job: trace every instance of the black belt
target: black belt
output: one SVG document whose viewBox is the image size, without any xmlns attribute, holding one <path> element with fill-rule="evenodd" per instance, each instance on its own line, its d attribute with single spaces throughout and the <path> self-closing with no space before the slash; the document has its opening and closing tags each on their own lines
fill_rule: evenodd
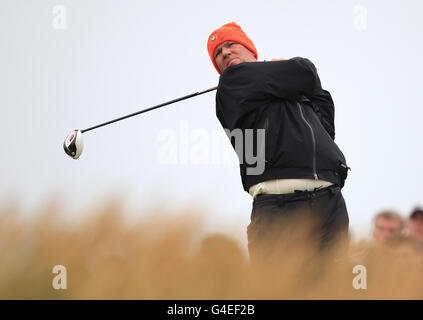
<svg viewBox="0 0 423 320">
<path fill-rule="evenodd" d="M 259 202 L 269 200 L 279 200 L 283 201 L 287 200 L 291 201 L 317 198 L 329 193 L 333 195 L 341 189 L 338 185 L 333 185 L 323 188 L 316 188 L 312 191 L 304 190 L 295 190 L 294 189 L 295 193 L 283 194 L 260 194 L 255 197 L 254 202 Z"/>
</svg>

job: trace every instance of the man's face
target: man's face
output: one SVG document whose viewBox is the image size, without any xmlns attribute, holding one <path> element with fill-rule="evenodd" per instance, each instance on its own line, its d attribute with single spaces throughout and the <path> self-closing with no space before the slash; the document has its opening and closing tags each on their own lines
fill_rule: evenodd
<svg viewBox="0 0 423 320">
<path fill-rule="evenodd" d="M 410 232 L 410 235 L 416 240 L 420 242 L 423 242 L 423 214 L 419 213 L 414 217 L 408 220 L 408 228 Z"/>
<path fill-rule="evenodd" d="M 254 53 L 241 44 L 237 43 L 234 41 L 225 41 L 216 48 L 214 52 L 214 57 L 216 64 L 222 73 L 227 67 L 234 65 L 244 62 L 253 62 L 257 61 L 256 57 L 255 57 Z"/>
<path fill-rule="evenodd" d="M 375 240 L 381 243 L 385 243 L 395 239 L 399 237 L 401 232 L 401 223 L 397 219 L 393 219 L 382 217 L 378 217 L 375 222 L 374 230 L 373 232 L 373 236 Z"/>
</svg>

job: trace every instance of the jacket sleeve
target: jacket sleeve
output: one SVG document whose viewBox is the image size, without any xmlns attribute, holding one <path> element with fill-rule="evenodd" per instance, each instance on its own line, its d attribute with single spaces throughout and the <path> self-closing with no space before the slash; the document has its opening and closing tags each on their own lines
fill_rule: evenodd
<svg viewBox="0 0 423 320">
<path fill-rule="evenodd" d="M 219 82 L 218 89 L 222 94 L 230 96 L 242 105 L 256 104 L 258 102 L 277 98 L 284 99 L 295 99 L 302 95 L 308 96 L 313 93 L 318 81 L 317 73 L 310 62 L 303 58 L 297 57 L 288 60 L 278 61 L 242 63 L 231 67 L 225 70 L 222 74 Z"/>
<path fill-rule="evenodd" d="M 230 129 L 236 128 L 238 120 L 258 107 L 272 100 L 279 99 L 297 100 L 303 95 L 312 100 L 321 111 L 320 119 L 326 119 L 327 124 L 322 123 L 330 135 L 333 136 L 330 132 L 331 122 L 333 125 L 333 103 L 329 93 L 321 88 L 320 80 L 314 65 L 310 60 L 300 57 L 296 57 L 288 60 L 263 62 L 242 63 L 231 67 L 225 70 L 220 77 L 216 98 L 217 108 L 220 117 L 224 117 Z"/>
<path fill-rule="evenodd" d="M 244 116 L 251 113 L 261 106 L 277 99 L 287 99 L 294 100 L 303 95 L 309 96 L 313 93 L 318 80 L 315 70 L 303 58 L 298 57 L 287 60 L 263 62 L 262 61 L 241 63 L 227 68 L 220 76 L 216 97 L 216 113 L 221 123 L 225 122 L 226 128 L 231 130 L 240 127 L 239 122 Z"/>
</svg>

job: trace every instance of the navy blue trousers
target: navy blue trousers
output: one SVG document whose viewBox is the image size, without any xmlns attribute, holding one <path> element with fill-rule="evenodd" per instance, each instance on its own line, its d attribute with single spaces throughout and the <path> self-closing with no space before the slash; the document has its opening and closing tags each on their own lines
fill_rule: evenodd
<svg viewBox="0 0 423 320">
<path fill-rule="evenodd" d="M 348 243 L 348 235 L 349 219 L 346 205 L 339 186 L 333 185 L 328 187 L 309 191 L 297 191 L 292 194 L 259 194 L 254 201 L 251 216 L 251 221 L 247 229 L 248 241 L 248 248 L 251 262 L 264 260 L 267 256 L 294 248 L 302 242 L 307 243 L 319 251 L 330 248 L 339 242 Z"/>
</svg>

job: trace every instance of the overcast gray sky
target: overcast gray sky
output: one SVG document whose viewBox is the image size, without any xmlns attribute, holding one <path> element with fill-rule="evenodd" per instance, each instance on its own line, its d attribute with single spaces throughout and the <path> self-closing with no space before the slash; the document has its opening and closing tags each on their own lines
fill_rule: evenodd
<svg viewBox="0 0 423 320">
<path fill-rule="evenodd" d="M 145 208 L 157 202 L 172 210 L 194 203 L 207 208 L 209 223 L 217 230 L 236 223 L 242 235 L 250 219 L 252 199 L 242 188 L 238 164 L 223 159 L 237 159 L 215 115 L 215 96 L 214 92 L 179 103 L 84 134 L 84 152 L 76 162 L 63 152 L 62 143 L 72 129 L 83 129 L 162 102 L 215 86 L 219 80 L 207 54 L 206 42 L 211 31 L 227 22 L 236 21 L 254 42 L 260 59 L 307 57 L 316 65 L 323 87 L 331 93 L 335 104 L 336 141 L 352 169 L 343 191 L 350 215 L 350 225 L 354 234 L 367 235 L 373 214 L 385 208 L 397 209 L 405 218 L 416 204 L 422 204 L 422 150 L 421 145 L 423 50 L 422 44 L 423 26 L 421 1 L 245 1 L 68 1 L 44 1 L 0 0 L 0 153 L 0 198 L 3 205 L 13 196 L 29 211 L 54 194 L 62 195 L 64 209 L 70 216 L 114 191 L 122 196 L 129 208 Z M 162 153 L 169 144 L 174 139 L 177 153 L 176 164 L 166 163 Z"/>
</svg>

